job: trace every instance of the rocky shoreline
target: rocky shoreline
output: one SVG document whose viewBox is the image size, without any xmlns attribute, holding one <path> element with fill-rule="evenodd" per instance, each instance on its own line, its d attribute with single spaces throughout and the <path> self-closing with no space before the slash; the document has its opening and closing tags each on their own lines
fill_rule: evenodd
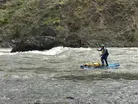
<svg viewBox="0 0 138 104">
<path fill-rule="evenodd" d="M 9 47 L 13 48 L 11 52 L 25 51 L 34 50 L 45 50 L 50 49 L 57 46 L 72 47 L 98 47 L 100 43 L 104 43 L 107 47 L 138 47 L 138 18 L 137 20 L 138 12 L 138 0 L 128 0 L 130 1 L 124 0 L 92 0 L 94 1 L 89 0 L 85 1 L 81 0 L 76 1 L 72 0 L 55 0 L 41 0 L 41 2 L 38 0 L 31 0 L 29 3 L 28 0 L 19 1 L 13 0 L 1 0 L 0 3 L 0 47 Z"/>
</svg>

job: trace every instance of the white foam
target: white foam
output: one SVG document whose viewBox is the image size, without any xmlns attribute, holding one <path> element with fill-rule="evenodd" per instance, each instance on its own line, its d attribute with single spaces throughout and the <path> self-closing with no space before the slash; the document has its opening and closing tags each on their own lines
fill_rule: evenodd
<svg viewBox="0 0 138 104">
<path fill-rule="evenodd" d="M 9 48 L 0 48 L 0 56 L 3 55 L 16 55 L 17 53 L 18 52 L 13 53 L 9 53 L 11 52 L 11 49 Z"/>
<path fill-rule="evenodd" d="M 20 52 L 10 53 L 11 49 L 0 49 L 0 55 L 11 55 L 22 54 L 26 54 L 30 53 L 35 54 L 50 55 L 56 55 L 61 53 L 69 49 L 70 48 L 64 47 L 55 47 L 49 50 L 41 51 L 36 50 L 34 51 L 32 51 Z"/>
<path fill-rule="evenodd" d="M 0 52 L 10 52 L 11 50 L 11 48 L 0 48 Z"/>
<path fill-rule="evenodd" d="M 46 55 L 56 55 L 61 53 L 69 49 L 66 47 L 55 47 L 49 50 L 41 51 L 34 51 L 24 52 L 27 53 L 39 54 Z"/>
<path fill-rule="evenodd" d="M 81 51 L 88 51 L 94 49 L 92 48 L 85 48 L 81 47 L 79 48 L 71 48 L 69 49 L 73 49 Z"/>
</svg>

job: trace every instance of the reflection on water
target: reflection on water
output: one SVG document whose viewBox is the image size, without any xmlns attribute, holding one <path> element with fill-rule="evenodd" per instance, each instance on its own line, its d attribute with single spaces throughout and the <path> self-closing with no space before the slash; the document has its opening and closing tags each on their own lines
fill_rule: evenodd
<svg viewBox="0 0 138 104">
<path fill-rule="evenodd" d="M 108 48 L 110 54 L 109 57 L 109 63 L 120 63 L 120 69 L 111 69 L 83 70 L 79 68 L 80 65 L 89 62 L 95 62 L 100 61 L 99 54 L 96 50 L 96 48 L 71 48 L 57 47 L 47 51 L 35 51 L 15 53 L 10 53 L 10 49 L 0 49 L 0 90 L 0 98 L 1 104 L 32 104 L 36 103 L 45 104 L 101 104 L 138 104 L 138 90 L 137 92 L 138 84 L 138 57 L 137 52 L 138 54 L 138 48 Z"/>
</svg>

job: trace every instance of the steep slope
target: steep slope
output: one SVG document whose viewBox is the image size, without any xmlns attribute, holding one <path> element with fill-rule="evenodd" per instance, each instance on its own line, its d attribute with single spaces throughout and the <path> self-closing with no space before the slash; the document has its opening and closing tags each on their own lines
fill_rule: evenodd
<svg viewBox="0 0 138 104">
<path fill-rule="evenodd" d="M 10 41 L 13 40 L 19 40 L 25 37 L 30 36 L 39 36 L 37 35 L 54 36 L 59 40 L 61 45 L 65 46 L 78 47 L 86 47 L 90 46 L 91 47 L 96 46 L 100 43 L 104 43 L 108 46 L 138 46 L 137 39 L 138 41 L 138 33 L 137 29 L 138 21 L 138 0 L 28 0 L 6 0 L 8 1 L 3 0 L 3 3 L 0 4 L 0 38 L 1 46 L 6 47 L 11 46 Z"/>
</svg>

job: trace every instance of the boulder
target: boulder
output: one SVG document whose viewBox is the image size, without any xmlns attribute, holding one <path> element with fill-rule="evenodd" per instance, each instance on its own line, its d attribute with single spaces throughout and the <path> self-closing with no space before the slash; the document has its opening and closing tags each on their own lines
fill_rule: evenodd
<svg viewBox="0 0 138 104">
<path fill-rule="evenodd" d="M 81 36 L 79 36 L 75 34 L 72 34 L 67 37 L 66 38 L 64 44 L 64 46 L 69 47 L 77 48 L 78 47 L 82 47 L 82 41 L 80 37 Z"/>
<path fill-rule="evenodd" d="M 17 42 L 15 42 L 15 45 L 11 51 L 12 52 L 20 52 L 27 51 L 38 50 L 43 51 L 44 50 L 48 50 L 56 46 L 57 44 L 57 43 L 54 37 L 50 36 L 34 36 L 36 37 L 31 36 L 29 37 L 27 37 Z"/>
</svg>

